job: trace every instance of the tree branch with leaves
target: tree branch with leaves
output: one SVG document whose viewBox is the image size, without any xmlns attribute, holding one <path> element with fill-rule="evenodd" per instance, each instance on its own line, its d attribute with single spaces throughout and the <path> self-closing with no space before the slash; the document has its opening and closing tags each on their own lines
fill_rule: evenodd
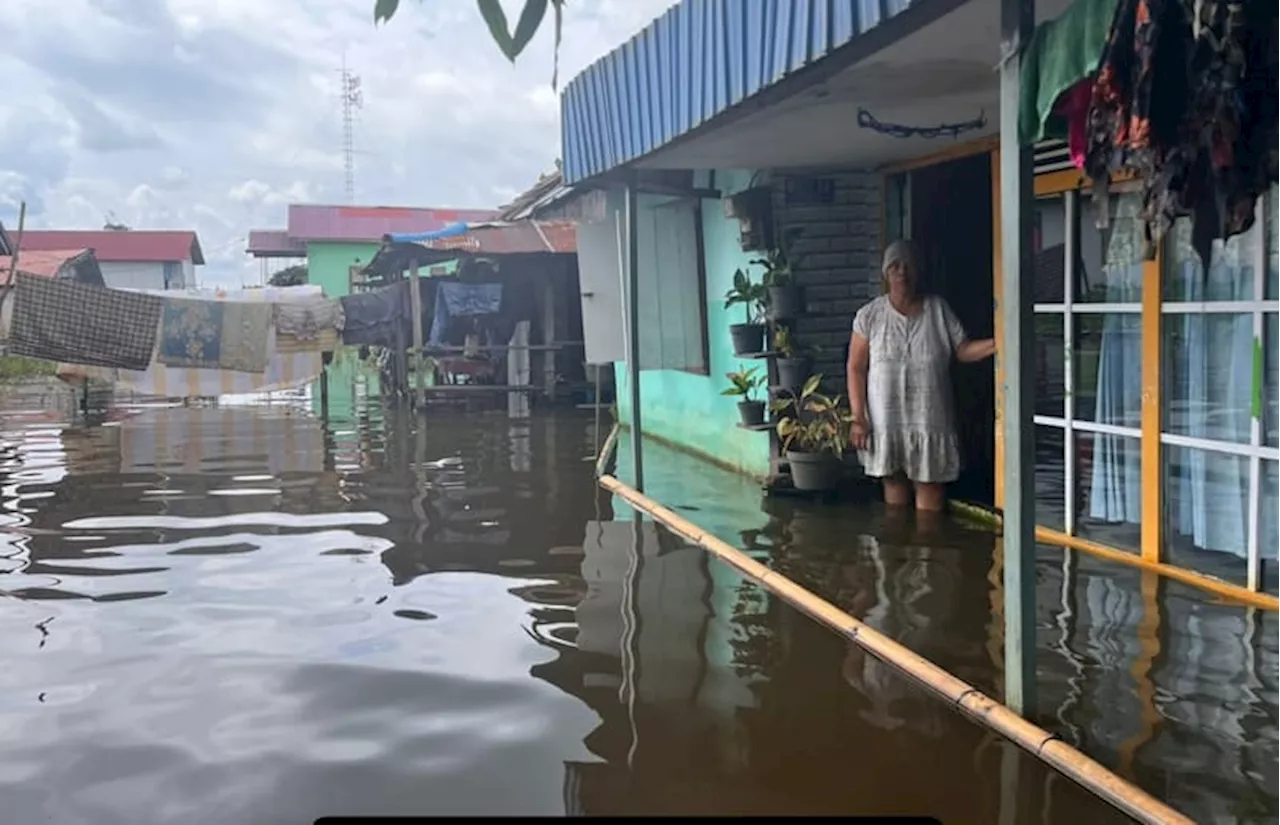
<svg viewBox="0 0 1280 825">
<path fill-rule="evenodd" d="M 558 84 L 558 58 L 561 41 L 563 8 L 567 0 L 526 0 L 514 30 L 510 30 L 506 14 L 499 0 L 476 0 L 478 11 L 488 27 L 491 37 L 504 55 L 513 63 L 524 50 L 537 32 L 546 16 L 548 6 L 553 10 L 555 41 L 552 87 L 556 88 Z M 400 0 L 375 0 L 374 15 L 375 25 L 392 20 L 400 5 Z"/>
</svg>

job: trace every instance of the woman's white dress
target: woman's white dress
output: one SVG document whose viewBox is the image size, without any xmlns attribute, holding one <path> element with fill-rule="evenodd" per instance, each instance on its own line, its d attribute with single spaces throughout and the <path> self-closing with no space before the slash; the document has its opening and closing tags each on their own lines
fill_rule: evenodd
<svg viewBox="0 0 1280 825">
<path fill-rule="evenodd" d="M 855 316 L 852 331 L 868 340 L 870 361 L 867 382 L 867 408 L 871 432 L 867 449 L 858 452 L 867 476 L 890 477 L 901 471 L 913 482 L 944 483 L 957 479 L 960 468 L 960 457 L 954 419 L 954 404 L 949 370 L 956 349 L 968 339 L 964 329 L 942 297 L 926 296 L 919 314 L 907 317 L 895 309 L 887 296 L 881 296 L 860 309 Z"/>
</svg>

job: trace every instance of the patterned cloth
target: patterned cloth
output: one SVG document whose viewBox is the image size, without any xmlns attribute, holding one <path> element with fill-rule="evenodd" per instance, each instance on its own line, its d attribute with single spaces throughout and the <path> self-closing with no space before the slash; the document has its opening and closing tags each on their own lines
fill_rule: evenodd
<svg viewBox="0 0 1280 825">
<path fill-rule="evenodd" d="M 152 359 L 162 307 L 161 299 L 148 295 L 63 281 L 54 281 L 18 271 L 14 295 L 9 297 L 14 303 L 9 342 L 10 354 L 46 360 L 123 369 L 145 369 Z"/>
<path fill-rule="evenodd" d="M 165 298 L 156 360 L 168 366 L 179 366 L 253 373 L 262 373 L 268 364 L 267 343 L 272 315 L 271 304 L 228 301 L 209 301 L 184 298 Z"/>
<path fill-rule="evenodd" d="M 1094 198 L 1105 204 L 1108 173 L 1124 169 L 1137 172 L 1143 186 L 1146 258 L 1153 259 L 1159 242 L 1177 218 L 1192 218 L 1192 243 L 1208 272 L 1212 242 L 1244 232 L 1253 226 L 1255 201 L 1278 180 L 1278 123 L 1275 96 L 1277 77 L 1277 8 L 1266 3 L 1235 0 L 1120 0 L 1103 54 L 1088 116 L 1085 170 L 1095 182 Z"/>
<path fill-rule="evenodd" d="M 279 352 L 286 353 L 311 351 L 324 352 L 333 352 L 340 343 L 339 332 L 345 326 L 341 302 L 320 296 L 295 303 L 274 303 L 274 317 L 277 333 L 276 345 Z"/>
<path fill-rule="evenodd" d="M 868 341 L 870 360 L 866 391 L 870 428 L 869 449 L 858 452 L 867 476 L 882 478 L 902 472 L 913 482 L 940 483 L 955 481 L 960 471 L 960 455 L 953 408 L 950 368 L 954 351 L 967 340 L 965 330 L 942 297 L 926 296 L 921 313 L 908 317 L 895 310 L 888 296 L 881 296 L 858 310 L 852 331 Z"/>
</svg>

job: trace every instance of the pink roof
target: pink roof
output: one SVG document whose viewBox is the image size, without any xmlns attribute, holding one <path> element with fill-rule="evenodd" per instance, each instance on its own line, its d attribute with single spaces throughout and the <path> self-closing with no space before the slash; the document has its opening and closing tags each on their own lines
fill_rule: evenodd
<svg viewBox="0 0 1280 825">
<path fill-rule="evenodd" d="M 252 230 L 249 232 L 246 253 L 260 257 L 306 257 L 306 246 L 304 241 L 291 238 L 286 230 Z"/>
<path fill-rule="evenodd" d="M 430 232 L 458 222 L 477 222 L 495 219 L 499 213 L 495 210 L 306 205 L 289 205 L 287 236 L 296 241 L 341 241 L 377 243 L 387 234 Z"/>
<path fill-rule="evenodd" d="M 55 278 L 64 267 L 87 253 L 88 249 L 27 251 L 20 250 L 18 262 L 18 271 L 45 278 Z M 0 286 L 9 284 L 12 261 L 12 256 L 0 256 Z"/>
<path fill-rule="evenodd" d="M 121 230 L 25 230 L 22 236 L 19 257 L 21 262 L 28 252 L 80 249 L 92 249 L 100 262 L 170 262 L 191 260 L 194 264 L 204 264 L 203 254 L 195 231 Z"/>
</svg>

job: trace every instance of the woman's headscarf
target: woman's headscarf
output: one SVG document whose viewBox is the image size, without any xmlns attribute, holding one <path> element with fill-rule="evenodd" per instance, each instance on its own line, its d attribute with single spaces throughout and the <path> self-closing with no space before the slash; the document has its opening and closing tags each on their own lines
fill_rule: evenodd
<svg viewBox="0 0 1280 825">
<path fill-rule="evenodd" d="M 899 239 L 890 243 L 884 253 L 881 270 L 882 274 L 881 284 L 882 292 L 888 292 L 888 285 L 887 272 L 891 265 L 898 263 L 902 263 L 910 274 L 911 281 L 916 291 L 920 289 L 920 278 L 919 257 L 916 246 L 908 239 Z"/>
</svg>

